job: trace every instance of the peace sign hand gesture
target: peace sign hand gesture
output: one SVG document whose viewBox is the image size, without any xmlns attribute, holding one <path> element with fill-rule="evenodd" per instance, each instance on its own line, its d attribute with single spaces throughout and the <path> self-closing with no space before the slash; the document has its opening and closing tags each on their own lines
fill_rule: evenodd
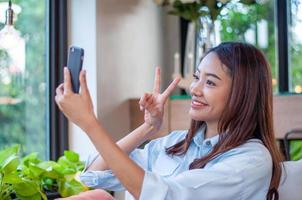
<svg viewBox="0 0 302 200">
<path fill-rule="evenodd" d="M 144 111 L 144 119 L 145 123 L 146 123 L 153 127 L 155 131 L 153 132 L 155 133 L 159 130 L 162 124 L 164 112 L 164 106 L 168 98 L 172 92 L 176 87 L 180 81 L 179 77 L 174 79 L 172 83 L 167 87 L 163 93 L 160 93 L 160 82 L 161 84 L 160 75 L 160 69 L 161 68 L 157 67 L 156 68 L 153 91 L 152 93 L 145 93 L 141 98 L 139 102 L 141 112 L 142 111 Z"/>
</svg>

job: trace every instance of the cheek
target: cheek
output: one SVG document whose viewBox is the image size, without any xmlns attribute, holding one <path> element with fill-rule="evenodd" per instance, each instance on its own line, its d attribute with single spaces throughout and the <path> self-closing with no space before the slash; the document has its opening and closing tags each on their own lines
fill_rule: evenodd
<svg viewBox="0 0 302 200">
<path fill-rule="evenodd" d="M 224 91 L 219 92 L 221 93 L 217 93 L 215 97 L 216 97 L 216 103 L 218 112 L 223 112 L 223 111 L 225 108 L 227 104 L 229 96 L 229 93 Z"/>
<path fill-rule="evenodd" d="M 228 93 L 227 93 L 224 91 L 218 90 L 214 92 L 209 90 L 212 90 L 210 89 L 205 89 L 204 91 L 204 95 L 206 99 L 212 108 L 218 112 L 222 112 L 224 108 L 225 107 L 228 100 Z"/>
</svg>

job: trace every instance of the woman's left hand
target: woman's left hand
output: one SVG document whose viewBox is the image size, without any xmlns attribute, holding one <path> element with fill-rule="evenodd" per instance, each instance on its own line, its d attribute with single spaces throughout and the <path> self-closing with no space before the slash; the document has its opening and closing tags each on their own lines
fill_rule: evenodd
<svg viewBox="0 0 302 200">
<path fill-rule="evenodd" d="M 64 82 L 57 87 L 56 92 L 55 100 L 58 106 L 68 119 L 73 122 L 85 131 L 88 127 L 92 125 L 92 123 L 97 122 L 96 117 L 93 110 L 93 106 L 90 94 L 87 86 L 86 77 L 86 72 L 82 70 L 79 76 L 81 89 L 79 94 L 72 92 L 71 78 L 70 73 L 67 67 L 64 67 Z"/>
</svg>

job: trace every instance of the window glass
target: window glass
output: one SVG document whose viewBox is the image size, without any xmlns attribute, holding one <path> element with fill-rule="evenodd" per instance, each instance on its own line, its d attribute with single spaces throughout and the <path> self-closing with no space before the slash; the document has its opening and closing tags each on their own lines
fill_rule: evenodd
<svg viewBox="0 0 302 200">
<path fill-rule="evenodd" d="M 214 41 L 214 44 L 219 44 L 220 42 L 233 41 L 238 41 L 251 43 L 263 51 L 271 66 L 272 72 L 273 77 L 272 78 L 273 87 L 275 94 L 278 90 L 277 81 L 276 45 L 275 30 L 275 4 L 274 0 L 267 0 L 257 1 L 258 3 L 249 5 L 243 4 L 236 0 L 234 0 L 229 3 L 221 10 L 220 14 L 215 22 L 214 27 L 215 31 L 213 31 L 214 35 L 210 41 Z M 200 54 L 197 46 L 197 58 Z M 200 34 L 206 35 L 201 30 Z M 199 38 L 203 38 L 203 36 L 199 36 Z M 198 47 L 198 41 L 197 44 Z"/>
<path fill-rule="evenodd" d="M 302 33 L 301 35 L 302 29 L 302 0 L 291 0 L 289 4 L 290 8 L 290 14 L 289 21 L 290 25 L 288 31 L 289 29 L 289 35 L 288 33 L 289 41 L 289 80 L 290 92 L 298 93 L 302 93 L 302 61 L 301 57 L 302 53 Z"/>
<path fill-rule="evenodd" d="M 47 101 L 48 103 L 47 88 L 47 74 L 46 55 L 47 57 L 46 44 L 47 10 L 47 1 L 39 0 L 13 0 L 12 8 L 14 11 L 14 22 L 13 26 L 9 26 L 5 25 L 5 11 L 8 7 L 8 1 L 0 0 L 0 95 L 0 148 L 13 144 L 21 144 L 24 153 L 34 152 L 38 152 L 41 158 L 48 159 L 49 149 L 48 140 L 49 136 L 47 128 L 48 116 Z"/>
</svg>

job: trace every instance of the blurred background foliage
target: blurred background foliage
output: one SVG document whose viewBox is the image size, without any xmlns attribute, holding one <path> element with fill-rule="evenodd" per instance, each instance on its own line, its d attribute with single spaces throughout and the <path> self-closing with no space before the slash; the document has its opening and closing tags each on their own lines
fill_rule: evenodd
<svg viewBox="0 0 302 200">
<path fill-rule="evenodd" d="M 46 61 L 46 30 L 47 20 L 46 5 L 47 1 L 41 0 L 13 0 L 12 3 L 20 6 L 22 10 L 18 15 L 14 25 L 16 29 L 20 31 L 21 35 L 26 40 L 26 66 L 25 73 L 20 77 L 14 77 L 13 81 L 10 84 L 6 85 L 0 82 L 0 93 L 23 99 L 20 103 L 7 105 L 3 104 L 0 104 L 0 148 L 13 144 L 22 144 L 24 155 L 34 151 L 39 153 L 43 160 L 48 158 L 48 147 L 47 112 L 47 104 L 48 99 L 46 91 L 47 84 L 46 83 L 47 68 Z M 6 67 L 9 62 L 6 52 L 2 49 L 0 52 L 0 68 Z M 0 29 L 3 29 L 4 24 L 0 22 Z M 0 3 L 3 2 L 7 3 L 8 1 L 0 0 Z"/>
</svg>

